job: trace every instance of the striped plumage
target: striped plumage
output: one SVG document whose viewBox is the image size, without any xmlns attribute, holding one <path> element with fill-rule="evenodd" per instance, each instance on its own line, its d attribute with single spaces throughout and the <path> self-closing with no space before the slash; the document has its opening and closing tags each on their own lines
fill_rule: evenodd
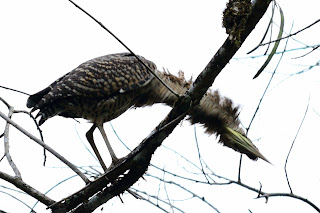
<svg viewBox="0 0 320 213">
<path fill-rule="evenodd" d="M 32 108 L 32 112 L 39 109 L 37 116 L 40 116 L 39 125 L 43 124 L 48 118 L 58 115 L 65 117 L 78 118 L 83 118 L 88 120 L 93 123 L 93 127 L 87 132 L 87 137 L 101 164 L 106 171 L 106 168 L 94 144 L 92 134 L 95 128 L 98 127 L 104 137 L 114 163 L 117 159 L 107 139 L 102 126 L 106 122 L 116 118 L 131 107 L 139 107 L 159 103 L 163 103 L 170 106 L 174 106 L 177 96 L 173 94 L 157 79 L 149 72 L 145 66 L 129 53 L 119 53 L 100 57 L 87 61 L 54 82 L 50 86 L 39 92 L 30 96 L 27 102 L 27 107 Z M 239 127 L 238 112 L 237 107 L 234 107 L 231 100 L 220 96 L 217 92 L 211 92 L 209 91 L 200 102 L 199 106 L 195 107 L 189 114 L 189 120 L 193 123 L 199 123 L 203 124 L 209 134 L 217 134 L 223 144 L 237 151 L 245 154 L 252 159 L 256 159 L 259 157 L 267 161 L 258 150 L 244 134 L 244 131 Z M 166 72 L 158 71 L 155 64 L 139 56 L 142 61 L 154 72 L 172 89 L 179 94 L 183 94 L 190 88 L 192 81 L 186 81 L 181 71 L 178 77 Z"/>
<path fill-rule="evenodd" d="M 49 86 L 43 90 L 29 97 L 26 107 L 33 108 L 32 111 L 40 109 L 38 116 L 42 116 L 39 122 L 40 125 L 45 122 L 48 118 L 58 115 L 66 117 L 77 118 L 84 118 L 94 123 L 103 123 L 117 117 L 129 108 L 134 104 L 134 100 L 138 94 L 138 90 L 148 84 L 154 78 L 141 63 L 138 62 L 136 58 L 126 53 L 116 54 L 100 57 L 87 61 L 54 82 Z M 157 68 L 152 62 L 148 61 L 142 57 L 140 57 L 153 71 Z"/>
</svg>

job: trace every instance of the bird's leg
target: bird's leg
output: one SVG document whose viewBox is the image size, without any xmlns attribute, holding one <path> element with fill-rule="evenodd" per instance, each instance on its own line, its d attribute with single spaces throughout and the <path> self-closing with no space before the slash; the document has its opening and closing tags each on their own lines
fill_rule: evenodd
<svg viewBox="0 0 320 213">
<path fill-rule="evenodd" d="M 107 172 L 107 168 L 99 152 L 98 151 L 98 150 L 94 142 L 93 135 L 93 133 L 95 129 L 97 126 L 98 125 L 94 124 L 93 125 L 86 134 L 86 137 L 97 157 L 101 165 L 105 172 L 106 170 Z"/>
<path fill-rule="evenodd" d="M 112 163 L 111 165 L 115 164 L 119 159 L 116 156 L 109 142 L 106 134 L 103 128 L 103 124 L 98 124 L 97 126 L 100 131 L 105 142 L 110 154 L 112 159 Z"/>
</svg>

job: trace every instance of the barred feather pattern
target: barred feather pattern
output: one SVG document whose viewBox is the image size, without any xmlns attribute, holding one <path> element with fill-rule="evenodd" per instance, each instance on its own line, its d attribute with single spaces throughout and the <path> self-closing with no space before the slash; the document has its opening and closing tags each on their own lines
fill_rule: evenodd
<svg viewBox="0 0 320 213">
<path fill-rule="evenodd" d="M 52 116 L 59 115 L 64 117 L 79 118 L 84 118 L 95 124 L 101 124 L 117 117 L 123 113 L 131 107 L 138 107 L 149 106 L 158 103 L 162 103 L 172 107 L 178 99 L 176 95 L 172 93 L 141 64 L 134 56 L 129 53 L 120 53 L 100 57 L 90 60 L 80 65 L 72 71 L 63 76 L 41 91 L 35 94 L 30 96 L 27 102 L 27 107 L 32 108 L 31 112 L 39 109 L 37 117 L 40 116 L 40 125 Z M 192 124 L 199 123 L 203 125 L 207 133 L 219 136 L 219 140 L 222 144 L 246 155 L 250 158 L 255 160 L 259 157 L 267 161 L 259 151 L 245 135 L 243 130 L 239 126 L 240 122 L 238 118 L 239 113 L 238 107 L 234 105 L 230 99 L 223 97 L 216 91 L 213 92 L 209 90 L 202 99 L 199 104 L 190 111 L 188 119 Z M 186 80 L 182 71 L 176 76 L 167 71 L 159 71 L 154 63 L 139 56 L 140 59 L 156 73 L 163 82 L 178 94 L 184 94 L 192 85 L 192 79 Z"/>
<path fill-rule="evenodd" d="M 231 99 L 221 96 L 218 91 L 213 91 L 209 90 L 200 101 L 199 105 L 189 112 L 188 120 L 193 124 L 198 123 L 203 125 L 206 133 L 210 135 L 214 134 L 219 137 L 219 142 L 228 147 L 233 149 L 238 152 L 246 154 L 250 159 L 257 160 L 259 157 L 267 161 L 250 140 L 246 137 L 243 129 L 239 127 L 240 123 L 238 116 L 239 116 L 239 108 L 233 104 Z M 145 87 L 149 87 L 148 93 L 145 94 L 142 99 L 138 99 L 135 104 L 135 107 L 139 107 L 149 105 L 156 103 L 163 103 L 169 106 L 173 107 L 175 102 L 177 101 L 177 97 L 165 88 L 160 82 L 154 79 Z M 181 70 L 176 77 L 167 71 L 158 71 L 157 69 L 156 73 L 169 87 L 179 94 L 184 94 L 192 85 L 192 79 L 188 80 L 184 79 L 184 74 Z M 246 139 L 254 151 L 254 152 L 246 150 L 249 148 L 243 146 L 235 141 L 233 136 L 226 127 L 230 128 Z"/>
<path fill-rule="evenodd" d="M 84 118 L 94 123 L 103 123 L 113 119 L 119 116 L 133 105 L 136 96 L 141 94 L 140 89 L 149 83 L 154 77 L 134 56 L 129 53 L 121 53 L 119 54 L 113 54 L 95 58 L 84 63 L 60 78 L 43 90 L 35 94 L 30 96 L 27 102 L 27 107 L 32 108 L 31 112 L 40 109 L 37 115 L 40 119 L 39 123 L 40 125 L 51 117 L 57 115 L 74 118 Z M 156 69 L 155 64 L 141 57 L 138 57 L 153 70 Z"/>
<path fill-rule="evenodd" d="M 210 89 L 201 100 L 199 105 L 194 108 L 190 113 L 188 120 L 193 124 L 198 123 L 203 124 L 208 134 L 220 133 L 225 125 L 243 134 L 245 133 L 239 126 L 240 122 L 238 118 L 239 112 L 238 107 L 234 106 L 233 102 L 229 99 L 225 97 L 221 97 L 218 91 L 212 92 Z M 138 99 L 134 106 L 138 107 L 152 105 L 156 103 L 163 103 L 169 106 L 173 107 L 178 98 L 167 89 L 158 81 L 154 79 L 145 87 L 150 87 L 149 91 L 144 95 L 142 99 Z M 167 71 L 162 72 L 157 70 L 156 72 L 159 77 L 172 89 L 177 93 L 182 95 L 191 87 L 192 83 L 192 79 L 187 81 L 184 77 L 184 74 L 181 70 L 176 77 Z"/>
</svg>

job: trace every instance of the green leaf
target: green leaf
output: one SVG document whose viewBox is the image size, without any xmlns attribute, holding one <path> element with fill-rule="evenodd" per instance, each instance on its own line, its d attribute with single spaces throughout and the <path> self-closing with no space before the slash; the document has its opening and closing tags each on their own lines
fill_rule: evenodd
<svg viewBox="0 0 320 213">
<path fill-rule="evenodd" d="M 281 18 L 281 22 L 279 31 L 277 39 L 273 48 L 267 59 L 262 66 L 257 72 L 253 78 L 253 79 L 257 78 L 269 63 L 276 52 L 277 49 L 281 40 L 282 34 L 283 36 L 284 22 L 284 17 L 283 12 L 280 6 L 279 5 L 279 9 Z"/>
</svg>

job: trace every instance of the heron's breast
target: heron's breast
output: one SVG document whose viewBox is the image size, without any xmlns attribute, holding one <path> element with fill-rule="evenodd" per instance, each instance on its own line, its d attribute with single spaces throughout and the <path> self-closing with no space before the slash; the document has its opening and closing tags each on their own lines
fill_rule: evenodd
<svg viewBox="0 0 320 213">
<path fill-rule="evenodd" d="M 96 99 L 92 98 L 88 99 L 82 98 L 77 100 L 73 99 L 73 101 L 68 103 L 68 104 L 60 114 L 61 116 L 69 115 L 65 117 L 78 117 L 86 119 L 94 123 L 104 123 L 108 121 L 112 120 L 119 116 L 127 110 L 133 105 L 133 97 L 128 94 L 118 94 L 118 95 L 110 97 L 106 99 Z"/>
</svg>

